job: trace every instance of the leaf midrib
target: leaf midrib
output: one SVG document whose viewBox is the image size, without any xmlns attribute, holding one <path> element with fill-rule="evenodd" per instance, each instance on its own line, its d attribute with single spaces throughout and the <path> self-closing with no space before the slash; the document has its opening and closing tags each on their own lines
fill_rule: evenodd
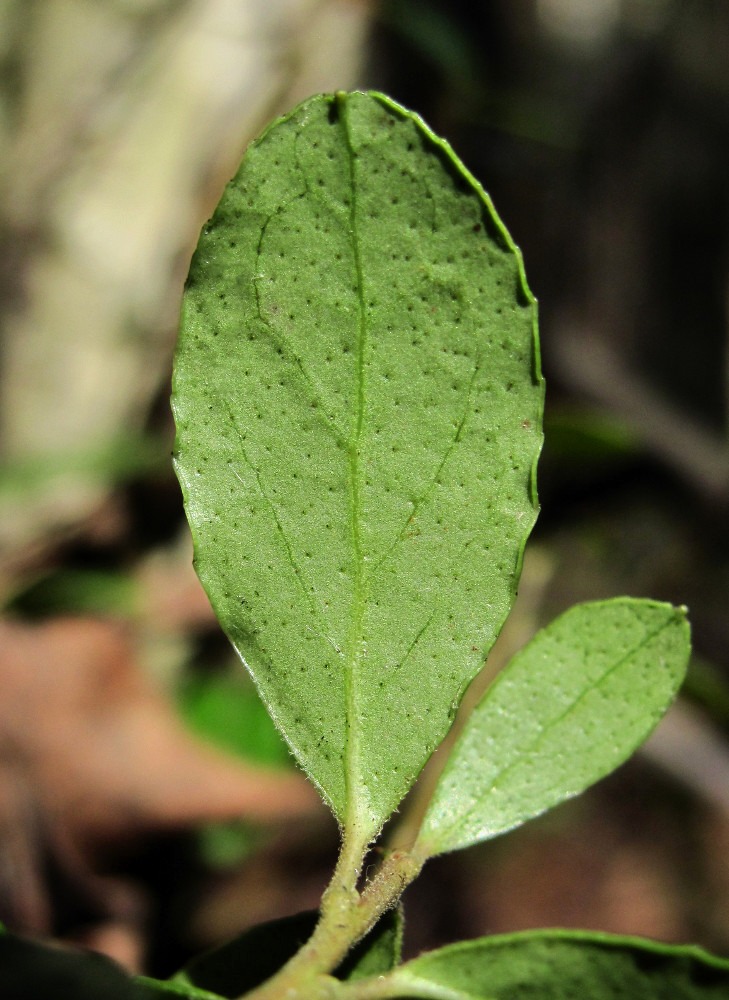
<svg viewBox="0 0 729 1000">
<path fill-rule="evenodd" d="M 352 833 L 359 831 L 366 840 L 370 836 L 369 821 L 364 811 L 366 789 L 363 784 L 360 763 L 360 736 L 357 723 L 357 713 L 359 669 L 365 654 L 363 628 L 366 599 L 361 531 L 361 485 L 360 446 L 364 423 L 365 397 L 365 353 L 368 335 L 357 211 L 356 156 L 352 145 L 347 94 L 334 97 L 343 131 L 348 160 L 350 187 L 349 222 L 355 270 L 358 307 L 358 322 L 356 355 L 356 410 L 348 445 L 350 520 L 354 568 L 352 617 L 345 669 L 346 727 L 345 768 L 345 828 Z"/>
</svg>

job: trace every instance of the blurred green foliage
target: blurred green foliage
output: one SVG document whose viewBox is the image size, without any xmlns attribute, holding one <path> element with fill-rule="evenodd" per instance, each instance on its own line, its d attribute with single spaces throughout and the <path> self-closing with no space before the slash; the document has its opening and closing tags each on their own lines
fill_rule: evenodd
<svg viewBox="0 0 729 1000">
<path fill-rule="evenodd" d="M 191 676 L 182 683 L 178 692 L 178 705 L 183 718 L 191 730 L 223 749 L 249 761 L 274 767 L 292 766 L 293 762 L 286 745 L 276 729 L 250 680 L 237 670 L 219 674 Z"/>
</svg>

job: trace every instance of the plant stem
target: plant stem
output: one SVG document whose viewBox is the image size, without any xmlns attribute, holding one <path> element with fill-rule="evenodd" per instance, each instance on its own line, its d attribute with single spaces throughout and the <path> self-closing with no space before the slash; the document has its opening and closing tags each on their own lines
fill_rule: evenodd
<svg viewBox="0 0 729 1000">
<path fill-rule="evenodd" d="M 364 853 L 360 852 L 357 866 L 352 865 L 352 851 L 344 844 L 331 882 L 322 899 L 321 917 L 309 941 L 273 977 L 246 996 L 244 1000 L 328 1000 L 340 994 L 341 984 L 331 975 L 349 951 L 375 924 L 386 911 L 396 904 L 405 888 L 418 875 L 424 861 L 402 851 L 395 851 L 387 857 L 373 879 L 360 894 L 356 889 L 357 875 Z"/>
</svg>

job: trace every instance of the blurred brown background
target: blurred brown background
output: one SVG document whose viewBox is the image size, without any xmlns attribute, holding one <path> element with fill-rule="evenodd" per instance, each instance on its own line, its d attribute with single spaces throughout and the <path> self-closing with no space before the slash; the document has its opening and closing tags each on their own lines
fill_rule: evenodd
<svg viewBox="0 0 729 1000">
<path fill-rule="evenodd" d="M 526 561 L 520 599 L 491 666 L 574 601 L 625 593 L 689 605 L 696 651 L 684 696 L 643 753 L 587 795 L 495 843 L 433 862 L 406 898 L 409 952 L 455 938 L 541 925 L 581 926 L 699 943 L 729 953 L 729 57 L 729 6 L 721 0 L 89 0 L 0 0 L 0 442 L 0 592 L 5 607 L 0 650 L 0 919 L 15 929 L 91 943 L 135 967 L 166 976 L 190 954 L 258 921 L 315 906 L 337 851 L 334 825 L 294 771 L 217 627 L 191 570 L 187 532 L 170 461 L 169 377 L 181 289 L 196 237 L 248 143 L 269 119 L 315 91 L 374 86 L 414 109 L 448 139 L 491 195 L 522 251 L 540 309 L 548 401 L 540 490 L 543 512 Z"/>
</svg>

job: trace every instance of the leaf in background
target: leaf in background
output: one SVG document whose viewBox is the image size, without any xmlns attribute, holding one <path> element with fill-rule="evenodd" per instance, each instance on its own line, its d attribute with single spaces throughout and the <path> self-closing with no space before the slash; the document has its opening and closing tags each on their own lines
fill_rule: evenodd
<svg viewBox="0 0 729 1000">
<path fill-rule="evenodd" d="M 225 998 L 234 998 L 255 988 L 274 974 L 292 957 L 311 935 L 318 920 L 318 911 L 308 911 L 256 926 L 219 947 L 197 956 L 169 981 L 174 985 L 207 990 Z"/>
<path fill-rule="evenodd" d="M 179 989 L 206 990 L 226 998 L 235 998 L 253 989 L 272 976 L 294 955 L 310 936 L 318 920 L 318 911 L 309 911 L 256 926 L 229 942 L 193 959 L 186 967 L 169 981 L 170 985 Z M 334 975 L 343 980 L 352 981 L 389 972 L 400 959 L 402 940 L 402 914 L 399 908 L 385 914 L 371 931 L 354 948 Z"/>
<path fill-rule="evenodd" d="M 0 935 L 0 996 L 5 1000 L 86 1000 L 138 1000 L 131 978 L 114 962 L 100 954 L 63 947 L 53 947 L 3 931 Z"/>
<path fill-rule="evenodd" d="M 61 494 L 66 485 L 77 478 L 94 485 L 123 482 L 133 477 L 168 468 L 169 452 L 165 442 L 147 435 L 128 433 L 115 436 L 88 450 L 56 451 L 51 455 L 4 461 L 0 471 L 0 503 L 10 502 L 30 504 L 39 495 L 50 488 Z"/>
<path fill-rule="evenodd" d="M 196 832 L 196 842 L 201 861 L 207 868 L 224 870 L 238 866 L 256 850 L 261 837 L 250 825 L 240 821 L 221 822 L 202 825 Z"/>
<path fill-rule="evenodd" d="M 421 956 L 400 967 L 387 978 L 393 987 L 381 996 L 454 1000 L 513 1000 L 517 997 L 544 1000 L 679 1000 L 724 1000 L 729 993 L 729 962 L 715 957 L 697 947 L 664 945 L 638 939 L 594 933 L 548 930 L 500 936 L 455 944 Z"/>
<path fill-rule="evenodd" d="M 582 473 L 582 467 L 587 464 L 589 468 L 599 468 L 607 464 L 633 459 L 640 450 L 640 438 L 628 423 L 615 416 L 583 410 L 564 408 L 553 413 L 545 423 L 547 448 L 552 461 L 561 461 L 575 471 L 577 466 Z"/>
<path fill-rule="evenodd" d="M 524 544 L 536 514 L 533 472 L 541 441 L 542 388 L 537 354 L 534 301 L 526 285 L 521 258 L 482 190 L 446 146 L 418 118 L 379 95 L 355 93 L 312 98 L 275 124 L 253 145 L 201 239 L 191 273 L 176 364 L 174 404 L 178 430 L 177 465 L 195 543 L 197 570 L 221 622 L 250 670 L 274 719 L 339 820 L 365 843 L 393 811 L 449 727 L 462 692 L 480 667 L 512 604 Z"/>
<path fill-rule="evenodd" d="M 194 732 L 230 752 L 253 762 L 272 767 L 285 767 L 293 764 L 288 748 L 281 738 L 249 678 L 238 673 L 211 674 L 191 677 L 182 683 L 178 695 L 178 704 L 184 720 Z"/>
<path fill-rule="evenodd" d="M 352 950 L 334 974 L 340 979 L 347 981 L 353 981 L 386 974 L 401 961 L 404 926 L 402 905 L 384 914 L 375 926 Z"/>
<path fill-rule="evenodd" d="M 188 1000 L 226 1000 L 218 994 L 205 990 L 199 989 L 189 984 L 179 982 L 163 981 L 144 976 L 139 976 L 134 979 L 134 992 L 131 1000 L 171 1000 L 175 997 L 182 997 Z"/>
<path fill-rule="evenodd" d="M 503 833 L 586 789 L 624 761 L 648 736 L 674 698 L 684 676 L 690 650 L 690 633 L 684 610 L 649 600 L 621 598 L 575 606 L 542 630 L 506 666 L 469 717 L 438 782 L 418 837 L 418 849 L 426 856 L 462 848 Z"/>
<path fill-rule="evenodd" d="M 8 602 L 7 609 L 11 614 L 29 618 L 45 618 L 55 614 L 132 615 L 138 600 L 135 583 L 128 573 L 95 570 L 62 568 L 50 572 L 33 581 Z"/>
</svg>

